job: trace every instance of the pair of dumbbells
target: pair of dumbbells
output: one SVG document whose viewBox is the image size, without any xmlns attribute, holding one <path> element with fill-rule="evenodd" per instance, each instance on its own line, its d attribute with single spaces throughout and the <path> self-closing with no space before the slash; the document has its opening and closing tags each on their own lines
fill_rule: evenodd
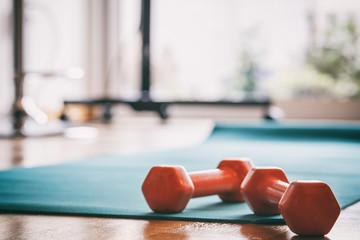
<svg viewBox="0 0 360 240">
<path fill-rule="evenodd" d="M 156 166 L 151 169 L 146 178 L 142 186 L 142 190 L 145 198 L 150 208 L 155 212 L 174 213 L 183 211 L 191 198 L 213 195 L 218 194 L 223 201 L 232 202 L 241 202 L 246 201 L 252 211 L 256 214 L 268 215 L 281 213 L 286 223 L 293 232 L 299 235 L 325 235 L 330 231 L 334 224 L 340 213 L 340 207 L 333 193 L 330 188 L 326 183 L 318 181 L 297 181 L 290 183 L 283 171 L 279 168 L 266 168 L 254 167 L 249 159 L 244 158 L 240 159 L 231 159 L 223 160 L 216 169 L 187 173 L 183 166 Z"/>
</svg>

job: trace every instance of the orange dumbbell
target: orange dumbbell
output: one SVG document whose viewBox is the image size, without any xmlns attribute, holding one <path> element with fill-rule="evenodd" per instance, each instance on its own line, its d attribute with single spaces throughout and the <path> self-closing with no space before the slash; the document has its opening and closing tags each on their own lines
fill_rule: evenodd
<svg viewBox="0 0 360 240">
<path fill-rule="evenodd" d="M 331 189 L 326 183 L 318 181 L 296 181 L 289 184 L 289 182 L 284 172 L 279 168 L 253 168 L 245 178 L 241 185 L 241 190 L 247 203 L 255 214 L 281 214 L 289 228 L 295 233 L 299 235 L 325 235 L 330 231 L 337 219 L 340 213 L 340 207 Z"/>
<path fill-rule="evenodd" d="M 217 169 L 194 172 L 187 174 L 183 166 L 156 166 L 151 169 L 146 178 L 142 186 L 142 191 L 149 206 L 154 212 L 182 212 L 191 198 L 199 197 L 217 194 L 224 201 L 243 202 L 244 200 L 239 188 L 248 171 L 253 167 L 249 159 L 230 159 L 221 161 Z"/>
</svg>

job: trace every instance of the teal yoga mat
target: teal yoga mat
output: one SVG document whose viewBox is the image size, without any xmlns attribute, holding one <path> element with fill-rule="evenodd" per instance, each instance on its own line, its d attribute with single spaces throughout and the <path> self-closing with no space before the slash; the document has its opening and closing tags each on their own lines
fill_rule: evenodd
<svg viewBox="0 0 360 240">
<path fill-rule="evenodd" d="M 245 203 L 224 203 L 216 196 L 192 199 L 184 212 L 175 214 L 162 214 L 152 213 L 148 207 L 141 193 L 141 185 L 148 171 L 153 165 L 166 164 L 183 165 L 189 171 L 215 168 L 220 160 L 226 157 L 249 156 L 256 166 L 279 166 L 285 170 L 290 181 L 300 179 L 313 179 L 325 181 L 331 186 L 342 208 L 346 207 L 360 199 L 360 125 L 345 125 L 320 123 L 316 124 L 272 124 L 217 125 L 210 136 L 204 143 L 190 148 L 160 152 L 145 153 L 132 155 L 109 155 L 99 156 L 65 164 L 27 169 L 17 168 L 0 172 L 0 212 L 90 216 L 131 218 L 148 219 L 165 219 L 224 222 L 283 223 L 281 216 L 257 216 L 252 213 Z"/>
</svg>

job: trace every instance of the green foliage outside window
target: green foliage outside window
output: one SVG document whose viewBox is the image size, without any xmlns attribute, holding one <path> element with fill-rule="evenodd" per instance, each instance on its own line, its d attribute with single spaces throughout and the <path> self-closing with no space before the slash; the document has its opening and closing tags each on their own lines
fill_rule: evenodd
<svg viewBox="0 0 360 240">
<path fill-rule="evenodd" d="M 321 73 L 329 75 L 336 81 L 346 81 L 354 85 L 354 89 L 348 93 L 348 97 L 356 96 L 360 97 L 360 70 L 359 33 L 357 27 L 356 21 L 354 17 L 349 17 L 344 20 L 339 19 L 335 16 L 331 16 L 329 19 L 329 26 L 324 36 L 323 44 L 321 46 L 310 49 L 307 55 L 307 62 Z"/>
</svg>

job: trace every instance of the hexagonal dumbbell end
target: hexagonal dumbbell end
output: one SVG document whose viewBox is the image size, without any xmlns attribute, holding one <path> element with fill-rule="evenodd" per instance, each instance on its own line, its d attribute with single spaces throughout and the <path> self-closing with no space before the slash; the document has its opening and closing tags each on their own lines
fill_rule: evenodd
<svg viewBox="0 0 360 240">
<path fill-rule="evenodd" d="M 277 214 L 281 213 L 286 223 L 293 232 L 299 235 L 325 235 L 330 231 L 334 224 L 340 213 L 340 207 L 335 197 L 330 188 L 326 183 L 317 181 L 295 181 L 289 185 L 288 181 L 283 171 L 279 168 L 253 168 L 245 178 L 241 186 L 245 199 L 251 209 L 257 214 Z"/>
<path fill-rule="evenodd" d="M 151 169 L 146 178 L 142 186 L 142 191 L 145 198 L 150 208 L 155 212 L 171 212 L 169 213 L 179 212 L 183 211 L 192 196 L 194 192 L 194 186 L 192 182 L 185 169 L 181 166 L 156 166 Z"/>
<path fill-rule="evenodd" d="M 291 183 L 281 199 L 279 204 L 279 208 L 284 219 L 290 229 L 294 232 L 300 235 L 324 235 L 330 232 L 331 229 L 335 223 L 340 213 L 340 207 L 331 189 L 326 183 L 318 181 L 296 181 Z"/>
</svg>

